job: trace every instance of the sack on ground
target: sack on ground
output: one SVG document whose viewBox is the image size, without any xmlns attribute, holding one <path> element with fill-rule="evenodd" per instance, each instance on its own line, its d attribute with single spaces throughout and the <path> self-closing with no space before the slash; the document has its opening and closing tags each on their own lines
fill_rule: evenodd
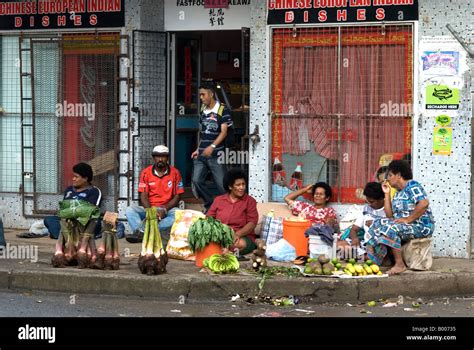
<svg viewBox="0 0 474 350">
<path fill-rule="evenodd" d="M 408 269 L 415 270 L 423 271 L 430 270 L 433 261 L 432 256 L 432 238 L 420 238 L 411 240 L 402 246 L 403 256 L 406 265 Z"/>
<path fill-rule="evenodd" d="M 268 245 L 265 253 L 268 258 L 272 260 L 279 261 L 292 261 L 296 259 L 296 251 L 294 247 L 290 243 L 284 239 L 280 239 L 279 241 L 273 244 Z"/>
<path fill-rule="evenodd" d="M 262 229 L 261 236 L 268 246 L 269 245 L 277 242 L 283 238 L 283 218 L 269 217 L 271 216 L 264 215 L 262 222 Z"/>
<path fill-rule="evenodd" d="M 195 260 L 195 256 L 191 250 L 188 241 L 188 234 L 190 226 L 199 218 L 205 218 L 204 214 L 198 211 L 190 210 L 175 210 L 175 221 L 171 229 L 170 236 L 166 249 L 167 251 L 168 257 L 183 260 Z"/>
</svg>

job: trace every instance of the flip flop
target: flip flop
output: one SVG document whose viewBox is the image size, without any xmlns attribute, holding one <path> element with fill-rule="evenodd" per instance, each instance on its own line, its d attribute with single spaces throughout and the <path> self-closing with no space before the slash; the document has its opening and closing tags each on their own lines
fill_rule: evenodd
<svg viewBox="0 0 474 350">
<path fill-rule="evenodd" d="M 296 265 L 304 265 L 306 264 L 308 259 L 309 259 L 309 256 L 299 256 L 292 262 Z"/>
<path fill-rule="evenodd" d="M 26 233 L 17 234 L 16 236 L 19 238 L 39 238 L 44 237 L 49 235 L 47 234 L 37 234 L 29 232 L 24 232 Z"/>
</svg>

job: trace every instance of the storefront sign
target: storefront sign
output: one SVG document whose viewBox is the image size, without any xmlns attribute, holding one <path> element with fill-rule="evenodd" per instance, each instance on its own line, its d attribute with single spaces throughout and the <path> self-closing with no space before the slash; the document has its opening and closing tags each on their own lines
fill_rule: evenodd
<svg viewBox="0 0 474 350">
<path fill-rule="evenodd" d="M 239 30 L 243 27 L 250 27 L 250 8 L 251 0 L 228 0 L 224 1 L 216 0 L 165 0 L 165 31 L 187 31 L 210 30 Z M 226 6 L 222 6 L 225 1 Z"/>
<path fill-rule="evenodd" d="M 26 0 L 17 2 L 5 1 L 0 1 L 0 30 L 22 30 L 88 28 L 121 27 L 124 26 L 124 0 L 64 0 L 60 1 L 50 0 Z"/>
<path fill-rule="evenodd" d="M 268 8 L 268 18 L 267 22 L 269 25 L 286 24 L 329 23 L 362 22 L 401 21 L 405 21 L 418 20 L 418 0 L 267 0 Z"/>
</svg>

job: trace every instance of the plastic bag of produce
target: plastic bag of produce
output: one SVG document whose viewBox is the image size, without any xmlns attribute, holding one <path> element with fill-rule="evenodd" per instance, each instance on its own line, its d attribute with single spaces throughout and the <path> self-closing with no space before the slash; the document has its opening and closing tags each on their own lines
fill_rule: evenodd
<svg viewBox="0 0 474 350">
<path fill-rule="evenodd" d="M 199 218 L 205 218 L 204 214 L 198 211 L 190 210 L 175 210 L 175 221 L 171 229 L 170 236 L 166 250 L 169 258 L 171 258 L 194 261 L 195 257 L 191 250 L 188 241 L 188 234 L 190 226 Z"/>
</svg>

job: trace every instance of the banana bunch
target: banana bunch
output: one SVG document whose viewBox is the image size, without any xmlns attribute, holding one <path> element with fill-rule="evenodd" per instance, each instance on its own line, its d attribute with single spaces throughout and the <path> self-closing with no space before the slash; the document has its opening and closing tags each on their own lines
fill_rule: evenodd
<svg viewBox="0 0 474 350">
<path fill-rule="evenodd" d="M 235 255 L 229 253 L 224 254 L 215 254 L 203 260 L 203 265 L 210 270 L 215 273 L 223 273 L 221 274 L 230 273 L 234 273 L 239 271 L 240 265 Z"/>
<path fill-rule="evenodd" d="M 344 273 L 351 276 L 357 276 L 378 275 L 382 275 L 382 271 L 381 273 L 379 266 L 375 264 L 373 264 L 371 260 L 367 260 L 364 264 L 352 263 L 351 262 L 347 264 L 344 270 Z"/>
</svg>

